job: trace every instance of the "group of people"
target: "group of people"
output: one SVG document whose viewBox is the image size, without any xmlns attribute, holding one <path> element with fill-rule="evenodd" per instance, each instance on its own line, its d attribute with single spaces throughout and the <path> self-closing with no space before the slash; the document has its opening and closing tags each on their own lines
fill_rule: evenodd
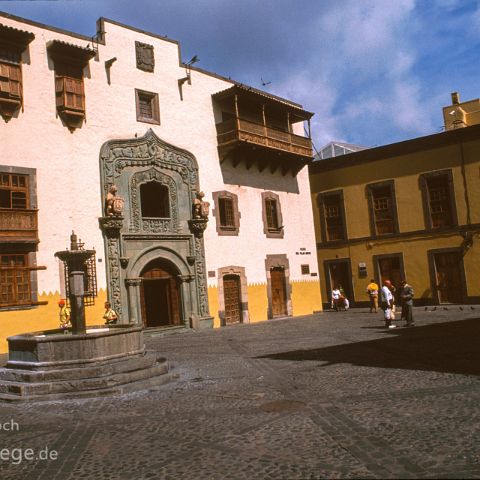
<svg viewBox="0 0 480 480">
<path fill-rule="evenodd" d="M 332 291 L 331 302 L 331 308 L 337 311 L 344 310 L 344 311 L 348 310 L 349 306 L 349 301 L 345 294 L 345 293 L 341 285 L 337 285 Z"/>
<path fill-rule="evenodd" d="M 401 306 L 401 319 L 405 320 L 406 326 L 410 327 L 415 325 L 413 319 L 413 300 L 414 292 L 412 286 L 404 279 L 400 281 L 398 291 L 389 279 L 384 280 L 381 290 L 372 278 L 367 288 L 367 292 L 370 300 L 370 312 L 378 313 L 379 303 L 379 293 L 380 295 L 380 307 L 384 312 L 385 326 L 388 328 L 396 328 L 396 325 L 391 322 L 395 319 L 395 314 L 396 304 L 399 302 Z"/>
<path fill-rule="evenodd" d="M 413 300 L 414 292 L 412 286 L 408 284 L 406 280 L 400 280 L 398 291 L 389 279 L 384 280 L 381 290 L 375 280 L 371 279 L 367 288 L 367 292 L 370 302 L 370 313 L 377 313 L 379 309 L 379 299 L 380 301 L 380 307 L 384 313 L 385 326 L 388 328 L 396 328 L 396 325 L 391 322 L 395 320 L 396 306 L 399 303 L 401 307 L 401 319 L 405 320 L 406 326 L 410 327 L 415 325 L 413 319 Z M 331 294 L 331 309 L 337 311 L 349 309 L 349 301 L 341 285 L 336 285 Z"/>
<path fill-rule="evenodd" d="M 72 327 L 71 320 L 71 312 L 64 299 L 60 299 L 58 303 L 59 309 L 59 328 L 66 333 L 68 332 L 68 329 Z M 109 325 L 116 324 L 118 320 L 118 317 L 115 311 L 111 308 L 111 304 L 109 302 L 105 302 L 104 306 L 105 308 L 105 312 L 103 316 L 103 320 L 105 321 L 105 325 Z"/>
</svg>

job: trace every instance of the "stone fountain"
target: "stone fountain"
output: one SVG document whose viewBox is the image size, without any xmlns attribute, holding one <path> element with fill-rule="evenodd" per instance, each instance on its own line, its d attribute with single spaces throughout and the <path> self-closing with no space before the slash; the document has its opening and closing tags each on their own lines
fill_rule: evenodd
<svg viewBox="0 0 480 480">
<path fill-rule="evenodd" d="M 76 235 L 72 232 L 70 249 L 54 253 L 58 258 L 67 264 L 69 275 L 71 318 L 72 328 L 67 331 L 57 329 L 21 334 L 8 338 L 9 350 L 9 358 L 5 368 L 0 368 L 0 401 L 21 401 L 46 400 L 118 394 L 145 389 L 164 383 L 170 379 L 168 362 L 156 353 L 145 351 L 142 327 L 135 324 L 105 325 L 86 327 L 84 301 L 85 263 L 92 255 L 93 251 L 80 249 Z"/>
</svg>

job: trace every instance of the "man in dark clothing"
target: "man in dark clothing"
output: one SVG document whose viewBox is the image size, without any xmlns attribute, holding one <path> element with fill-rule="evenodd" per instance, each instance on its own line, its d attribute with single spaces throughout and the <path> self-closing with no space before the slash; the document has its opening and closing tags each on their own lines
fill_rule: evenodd
<svg viewBox="0 0 480 480">
<path fill-rule="evenodd" d="M 405 279 L 400 282 L 400 292 L 399 297 L 401 301 L 402 308 L 402 312 L 401 316 L 406 322 L 406 327 L 414 326 L 413 317 L 413 300 L 414 292 L 412 286 L 407 283 Z"/>
</svg>

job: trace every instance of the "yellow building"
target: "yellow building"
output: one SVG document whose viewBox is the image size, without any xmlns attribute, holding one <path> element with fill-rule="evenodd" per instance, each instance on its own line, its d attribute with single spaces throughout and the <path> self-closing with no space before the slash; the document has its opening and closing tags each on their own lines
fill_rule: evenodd
<svg viewBox="0 0 480 480">
<path fill-rule="evenodd" d="M 366 289 L 371 278 L 379 282 L 388 279 L 397 285 L 401 278 L 406 278 L 414 287 L 416 304 L 480 303 L 480 247 L 479 243 L 480 223 L 480 135 L 479 100 L 460 103 L 455 92 L 452 96 L 452 105 L 444 108 L 445 132 L 370 149 L 316 162 L 310 168 L 310 174 L 320 279 L 326 279 L 321 289 L 324 302 L 330 299 L 332 286 L 341 284 L 351 302 L 357 307 L 369 304 Z"/>
</svg>

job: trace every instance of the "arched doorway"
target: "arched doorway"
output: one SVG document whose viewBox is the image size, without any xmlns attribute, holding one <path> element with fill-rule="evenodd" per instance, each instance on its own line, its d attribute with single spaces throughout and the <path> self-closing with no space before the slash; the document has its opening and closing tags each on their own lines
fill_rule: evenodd
<svg viewBox="0 0 480 480">
<path fill-rule="evenodd" d="M 142 273 L 141 300 L 142 320 L 145 328 L 156 327 L 161 327 L 181 325 L 181 316 L 179 284 L 177 280 L 178 271 L 177 273 L 171 264 L 161 260 L 155 260 L 147 265 Z"/>
<path fill-rule="evenodd" d="M 288 315 L 287 308 L 287 299 L 285 271 L 284 267 L 273 267 L 270 271 L 271 278 L 272 300 L 272 313 L 273 317 L 284 316 Z"/>
<path fill-rule="evenodd" d="M 241 286 L 240 277 L 237 275 L 230 274 L 223 277 L 223 285 L 225 309 L 225 324 L 227 325 L 242 322 L 241 295 Z"/>
</svg>

